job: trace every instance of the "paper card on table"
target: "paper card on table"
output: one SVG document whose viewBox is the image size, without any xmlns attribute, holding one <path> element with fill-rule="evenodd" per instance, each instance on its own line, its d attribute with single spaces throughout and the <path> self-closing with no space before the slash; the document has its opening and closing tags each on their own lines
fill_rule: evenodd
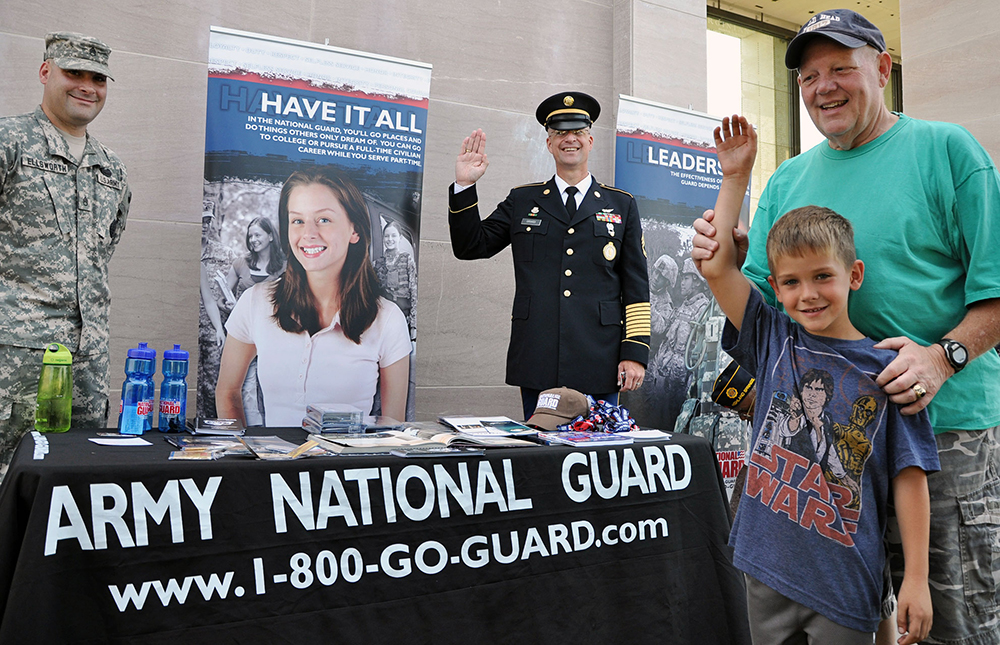
<svg viewBox="0 0 1000 645">
<path fill-rule="evenodd" d="M 630 437 L 635 441 L 647 441 L 670 440 L 673 434 L 656 429 L 640 429 L 619 433 L 620 435 Z"/>
<path fill-rule="evenodd" d="M 109 446 L 145 446 L 152 445 L 151 442 L 145 440 L 139 437 L 125 437 L 121 438 L 99 437 L 94 438 L 89 438 L 90 441 L 100 445 Z"/>
</svg>

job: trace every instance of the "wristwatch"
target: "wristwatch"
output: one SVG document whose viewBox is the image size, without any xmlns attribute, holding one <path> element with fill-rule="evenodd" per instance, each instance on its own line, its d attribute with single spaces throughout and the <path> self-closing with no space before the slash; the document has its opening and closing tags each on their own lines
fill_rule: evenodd
<svg viewBox="0 0 1000 645">
<path fill-rule="evenodd" d="M 944 349 L 946 358 L 955 371 L 957 373 L 967 365 L 969 360 L 969 353 L 966 347 L 960 342 L 952 339 L 945 338 L 938 341 L 937 344 L 941 345 Z"/>
</svg>

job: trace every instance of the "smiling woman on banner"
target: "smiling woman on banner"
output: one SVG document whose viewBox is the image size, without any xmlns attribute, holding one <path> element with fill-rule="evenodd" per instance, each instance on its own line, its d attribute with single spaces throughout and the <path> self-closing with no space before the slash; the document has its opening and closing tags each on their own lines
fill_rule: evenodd
<svg viewBox="0 0 1000 645">
<path fill-rule="evenodd" d="M 250 222 L 247 228 L 245 243 L 248 252 L 246 256 L 240 257 L 235 260 L 227 275 L 220 270 L 217 274 L 220 286 L 224 286 L 223 292 L 224 302 L 219 303 L 227 309 L 232 309 L 243 292 L 255 284 L 276 279 L 283 273 L 285 266 L 285 257 L 279 245 L 275 243 L 278 237 L 271 221 L 265 217 L 257 217 Z"/>
<path fill-rule="evenodd" d="M 222 295 L 217 305 L 227 312 L 231 311 L 242 294 L 255 284 L 278 279 L 285 271 L 285 256 L 280 247 L 278 234 L 270 219 L 266 217 L 256 217 L 248 224 L 245 239 L 247 255 L 235 258 L 227 276 L 221 269 L 216 272 L 216 281 Z M 263 426 L 263 403 L 257 376 L 257 359 L 255 358 L 249 365 L 242 389 L 245 422 L 247 426 Z"/>
<path fill-rule="evenodd" d="M 279 224 L 282 247 L 288 259 L 286 271 L 278 281 L 257 284 L 242 294 L 226 325 L 229 336 L 224 349 L 216 393 L 216 402 L 219 416 L 244 420 L 240 390 L 245 372 L 254 355 L 258 357 L 258 377 L 263 391 L 266 423 L 271 427 L 300 426 L 307 403 L 346 403 L 370 414 L 377 385 L 380 389 L 382 414 L 399 420 L 405 418 L 410 346 L 406 319 L 397 307 L 378 295 L 379 285 L 370 260 L 371 224 L 364 200 L 356 184 L 331 166 L 293 172 L 282 188 L 279 204 Z"/>
</svg>

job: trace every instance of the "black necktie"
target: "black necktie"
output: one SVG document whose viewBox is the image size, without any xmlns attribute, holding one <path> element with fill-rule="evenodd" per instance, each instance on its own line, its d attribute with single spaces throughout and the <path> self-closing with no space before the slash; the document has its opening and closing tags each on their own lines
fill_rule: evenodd
<svg viewBox="0 0 1000 645">
<path fill-rule="evenodd" d="M 571 220 L 575 216 L 577 209 L 577 205 L 575 196 L 578 191 L 577 187 L 573 186 L 569 186 L 565 191 L 567 195 L 567 199 L 565 204 L 568 214 Z"/>
</svg>

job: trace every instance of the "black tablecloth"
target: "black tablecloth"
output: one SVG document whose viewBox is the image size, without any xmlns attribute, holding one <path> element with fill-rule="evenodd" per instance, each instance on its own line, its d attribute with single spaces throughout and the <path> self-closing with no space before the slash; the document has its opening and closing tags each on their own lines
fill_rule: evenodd
<svg viewBox="0 0 1000 645">
<path fill-rule="evenodd" d="M 408 643 L 675 643 L 706 644 L 749 643 L 743 583 L 726 544 L 729 526 L 716 460 L 707 441 L 680 434 L 665 442 L 585 449 L 554 447 L 490 450 L 485 457 L 403 459 L 390 456 L 318 457 L 280 462 L 231 457 L 209 462 L 168 461 L 169 446 L 157 432 L 145 435 L 154 445 L 134 448 L 98 446 L 88 441 L 93 432 L 72 431 L 64 435 L 28 435 L 20 445 L 0 493 L 0 643 Z M 265 430 L 299 443 L 305 438 L 301 430 Z"/>
</svg>

